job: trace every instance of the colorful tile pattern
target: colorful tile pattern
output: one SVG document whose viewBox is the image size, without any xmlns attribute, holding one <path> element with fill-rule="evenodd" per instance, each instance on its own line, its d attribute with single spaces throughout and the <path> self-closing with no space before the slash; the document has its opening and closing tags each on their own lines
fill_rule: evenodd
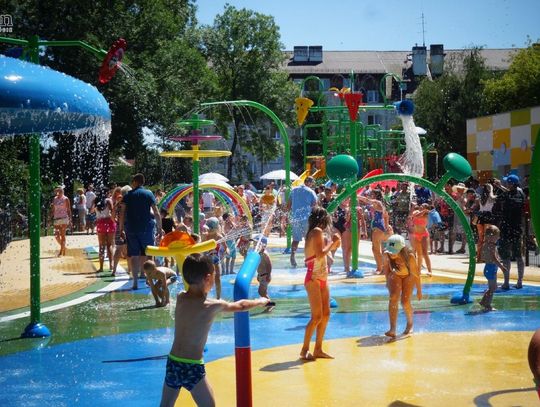
<svg viewBox="0 0 540 407">
<path fill-rule="evenodd" d="M 501 167 L 510 167 L 513 171 L 531 163 L 532 151 L 535 144 L 537 135 L 540 130 L 540 106 L 467 120 L 467 157 L 473 169 L 478 173 L 496 172 Z"/>
</svg>

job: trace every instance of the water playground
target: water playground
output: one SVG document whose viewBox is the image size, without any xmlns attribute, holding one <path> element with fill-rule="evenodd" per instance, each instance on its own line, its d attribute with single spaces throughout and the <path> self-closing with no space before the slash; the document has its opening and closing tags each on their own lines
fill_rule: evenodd
<svg viewBox="0 0 540 407">
<path fill-rule="evenodd" d="M 352 272 L 344 274 L 339 251 L 330 281 L 333 308 L 327 332 L 327 346 L 336 359 L 305 362 L 297 359 L 303 331 L 310 314 L 303 280 L 305 268 L 290 268 L 286 251 L 290 246 L 290 232 L 283 238 L 269 235 L 269 252 L 273 265 L 273 278 L 269 294 L 278 306 L 271 312 L 245 312 L 219 318 L 212 328 L 204 357 L 219 405 L 286 405 L 311 406 L 342 405 L 534 405 L 538 398 L 527 359 L 527 347 L 540 318 L 539 285 L 530 281 L 524 289 L 497 293 L 493 302 L 498 312 L 482 313 L 473 302 L 485 289 L 484 279 L 477 277 L 475 246 L 471 228 L 462 210 L 442 188 L 448 179 L 465 180 L 472 172 L 466 159 L 452 152 L 444 160 L 445 174 L 436 184 L 424 179 L 424 157 L 429 148 L 412 121 L 414 106 L 409 100 L 385 101 L 383 106 L 363 105 L 361 94 L 350 90 L 339 90 L 341 104 L 325 107 L 301 95 L 296 104 L 300 127 L 310 113 L 323 112 L 323 123 L 311 123 L 312 129 L 324 129 L 318 141 L 305 129 L 304 148 L 311 144 L 321 146 L 318 178 L 344 186 L 328 209 L 331 213 L 344 199 L 356 206 L 357 190 L 373 183 L 394 180 L 419 184 L 437 193 L 455 211 L 465 230 L 469 255 L 458 260 L 441 257 L 434 278 L 424 279 L 424 300 L 415 303 L 415 333 L 391 339 L 382 335 L 388 324 L 385 278 L 373 274 L 373 262 L 367 244 L 359 240 L 354 210 L 352 220 L 353 241 Z M 106 132 L 111 119 L 107 103 L 94 87 L 33 63 L 0 56 L 0 78 L 1 100 L 2 134 L 30 134 L 31 146 L 30 170 L 32 185 L 30 227 L 31 307 L 0 313 L 1 405 L 155 405 L 160 396 L 165 362 L 174 334 L 173 308 L 154 308 L 148 287 L 132 292 L 126 273 L 102 273 L 96 283 L 49 304 L 40 302 L 40 197 L 39 149 L 40 133 L 62 130 L 75 132 L 92 128 L 101 133 Z M 165 157 L 192 160 L 193 184 L 176 186 L 159 204 L 171 213 L 183 197 L 192 192 L 196 203 L 200 190 L 208 189 L 234 213 L 250 215 L 241 198 L 225 185 L 199 183 L 199 159 L 226 156 L 231 152 L 199 148 L 206 140 L 199 130 L 212 122 L 197 115 L 179 122 L 190 131 L 178 141 L 191 143 L 191 149 L 161 153 Z M 31 61 L 37 62 L 38 46 L 80 46 L 103 59 L 100 81 L 107 82 L 120 67 L 126 44 L 119 40 L 106 52 L 80 42 L 46 42 L 35 37 L 27 41 L 0 37 L 0 41 L 24 46 Z M 257 284 L 252 281 L 260 259 L 258 252 L 250 251 L 233 276 L 224 276 L 222 297 L 233 300 L 257 297 Z M 257 109 L 265 113 L 278 129 L 284 142 L 286 198 L 290 192 L 290 148 L 286 128 L 271 110 L 253 101 L 229 101 L 201 104 L 201 112 L 220 103 Z M 363 124 L 357 117 L 361 110 L 382 109 L 397 112 L 403 122 L 403 131 L 393 133 Z M 172 239 L 165 245 L 147 248 L 147 255 L 174 256 L 179 265 L 189 253 L 209 251 L 216 241 L 193 244 Z M 540 152 L 534 151 L 530 198 L 535 230 L 539 232 Z M 400 156 L 401 173 L 389 173 L 384 160 L 389 156 Z M 176 405 L 192 405 L 188 393 L 183 391 Z M 96 260 L 95 248 L 84 247 L 88 261 Z M 461 272 L 444 272 L 453 261 Z M 173 295 L 184 288 L 180 280 L 171 291 Z M 193 209 L 194 225 L 198 225 L 198 208 Z M 265 223 L 253 226 L 265 230 Z"/>
</svg>

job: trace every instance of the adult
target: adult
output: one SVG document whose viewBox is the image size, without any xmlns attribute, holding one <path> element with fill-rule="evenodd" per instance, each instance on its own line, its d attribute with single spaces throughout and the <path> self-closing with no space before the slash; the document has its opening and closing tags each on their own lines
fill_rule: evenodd
<svg viewBox="0 0 540 407">
<path fill-rule="evenodd" d="M 408 190 L 408 183 L 402 181 L 399 185 L 399 189 L 393 196 L 391 200 L 392 213 L 393 225 L 396 233 L 402 233 L 406 231 L 406 227 L 407 219 L 409 215 L 410 207 L 410 194 Z"/>
<path fill-rule="evenodd" d="M 113 193 L 113 213 L 116 221 L 115 244 L 115 249 L 113 257 L 113 261 L 112 276 L 115 276 L 117 268 L 119 262 L 121 257 L 127 257 L 127 244 L 126 239 L 122 236 L 120 232 L 119 221 L 121 209 L 121 205 L 123 198 L 131 189 L 130 185 L 126 185 L 121 188 L 117 187 Z M 128 271 L 130 271 L 130 263 L 128 260 Z"/>
<path fill-rule="evenodd" d="M 367 198 L 362 196 L 358 197 L 359 202 L 369 205 L 370 213 L 371 211 L 371 232 L 372 250 L 376 263 L 377 270 L 376 268 L 375 274 L 381 274 L 383 267 L 383 259 L 382 244 L 386 239 L 387 235 L 392 233 L 392 229 L 389 223 L 389 219 L 388 214 L 384 206 L 382 192 L 378 189 L 373 189 L 371 193 L 371 198 Z"/>
<path fill-rule="evenodd" d="M 464 212 L 469 218 L 469 223 L 472 230 L 476 239 L 478 235 L 477 229 L 478 221 L 479 217 L 478 216 L 480 205 L 480 201 L 475 189 L 469 188 L 466 192 L 465 197 Z M 462 239 L 462 244 L 464 247 L 466 240 L 466 236 L 463 232 Z M 464 249 L 463 251 L 459 251 L 456 253 L 465 253 Z"/>
<path fill-rule="evenodd" d="M 148 258 L 145 254 L 146 247 L 149 245 L 154 245 L 154 228 L 157 227 L 157 235 L 162 236 L 162 229 L 161 218 L 156 203 L 155 198 L 151 191 L 144 188 L 145 179 L 143 174 L 138 173 L 133 176 L 131 184 L 132 190 L 126 193 L 123 199 L 121 206 L 119 226 L 122 237 L 126 236 L 127 242 L 127 254 L 130 262 L 133 279 L 133 289 L 137 290 L 139 273 L 142 272 L 142 265 Z"/>
<path fill-rule="evenodd" d="M 461 246 L 455 253 L 461 254 L 465 253 L 466 239 L 464 229 L 460 219 L 454 219 L 453 226 L 452 235 L 449 231 L 449 249 L 448 254 L 454 254 L 454 244 L 457 237 L 459 236 L 461 240 Z M 467 188 L 464 183 L 459 183 L 452 187 L 452 197 L 463 212 L 467 212 L 467 201 L 466 194 Z"/>
<path fill-rule="evenodd" d="M 326 328 L 329 320 L 330 314 L 329 304 L 330 300 L 329 291 L 327 280 L 329 269 L 327 262 L 327 257 L 329 253 L 339 247 L 340 239 L 338 234 L 333 234 L 330 242 L 326 243 L 324 233 L 331 224 L 331 219 L 326 210 L 320 207 L 317 207 L 312 210 L 308 220 L 308 230 L 306 235 L 305 254 L 305 263 L 307 267 L 307 271 L 304 284 L 308 296 L 311 312 L 311 318 L 306 326 L 305 331 L 303 346 L 300 353 L 300 357 L 305 360 L 313 360 L 317 358 L 333 358 L 322 350 L 322 344 Z M 310 342 L 314 331 L 316 331 L 316 340 L 313 355 L 309 351 Z"/>
<path fill-rule="evenodd" d="M 323 191 L 318 197 L 319 206 L 324 207 L 322 208 L 327 209 L 328 206 L 333 199 L 333 195 L 332 188 L 331 186 L 324 186 L 324 190 Z"/>
<path fill-rule="evenodd" d="M 480 196 L 479 204 L 478 221 L 476 225 L 478 233 L 477 252 L 477 263 L 480 259 L 480 255 L 484 240 L 484 230 L 490 225 L 495 225 L 496 221 L 493 215 L 492 210 L 497 198 L 493 191 L 493 186 L 490 182 L 483 185 Z"/>
<path fill-rule="evenodd" d="M 54 233 L 56 240 L 60 246 L 58 257 L 66 255 L 66 232 L 68 227 L 71 223 L 72 218 L 70 201 L 68 197 L 64 195 L 64 186 L 57 186 L 54 190 L 55 194 L 51 206 L 51 216 L 53 221 Z"/>
<path fill-rule="evenodd" d="M 299 243 L 306 234 L 308 227 L 308 220 L 312 210 L 316 205 L 317 201 L 317 197 L 312 188 L 314 185 L 314 177 L 308 176 L 304 181 L 304 185 L 296 187 L 291 191 L 287 205 L 287 210 L 289 213 L 289 218 L 292 228 L 292 241 L 290 257 L 290 261 L 292 268 L 297 266 L 295 256 Z"/>
<path fill-rule="evenodd" d="M 210 217 L 214 215 L 215 198 L 213 193 L 207 190 L 206 190 L 202 193 L 201 198 L 201 199 L 203 210 L 205 216 Z"/>
<path fill-rule="evenodd" d="M 428 219 L 431 208 L 432 207 L 426 203 L 421 205 L 417 205 L 415 209 L 411 214 L 412 226 L 410 237 L 411 244 L 416 256 L 418 272 L 421 273 L 422 259 L 425 261 L 428 276 L 432 276 L 431 262 L 428 251 L 429 242 Z"/>
<path fill-rule="evenodd" d="M 384 274 L 386 278 L 387 286 L 389 293 L 389 303 L 388 310 L 389 314 L 390 328 L 384 335 L 394 338 L 396 337 L 398 306 L 400 299 L 406 317 L 407 323 L 406 327 L 402 334 L 406 335 L 412 333 L 413 329 L 413 309 L 411 303 L 411 299 L 414 287 L 416 286 L 418 300 L 422 300 L 422 292 L 420 278 L 420 272 L 417 266 L 417 262 L 412 250 L 407 247 L 404 238 L 400 235 L 395 234 L 389 237 L 385 244 L 385 253 Z"/>
<path fill-rule="evenodd" d="M 437 196 L 435 200 L 435 207 L 439 213 L 441 218 L 442 229 L 440 235 L 440 245 L 436 252 L 441 254 L 444 253 L 445 234 L 443 230 L 448 230 L 449 250 L 449 255 L 454 253 L 449 249 L 453 247 L 454 239 L 453 229 L 454 221 L 454 212 L 451 208 L 441 196 Z M 444 187 L 446 193 L 452 196 L 453 192 L 451 191 L 453 186 L 449 181 Z"/>
<path fill-rule="evenodd" d="M 509 277 L 512 257 L 516 259 L 517 263 L 518 279 L 514 287 L 521 290 L 524 273 L 524 262 L 522 254 L 522 237 L 523 233 L 522 226 L 524 214 L 524 209 L 526 197 L 520 187 L 519 189 L 520 180 L 517 175 L 512 174 L 502 179 L 508 184 L 506 188 L 502 186 L 498 180 L 496 181 L 499 188 L 504 191 L 500 197 L 501 201 L 501 214 L 500 225 L 501 237 L 499 243 L 499 253 L 506 269 L 506 273 L 503 269 L 504 282 L 500 289 L 506 290 L 510 289 L 509 282 Z"/>
<path fill-rule="evenodd" d="M 82 233 L 86 227 L 86 216 L 87 212 L 86 199 L 83 188 L 77 188 L 77 194 L 75 207 L 77 211 L 77 216 L 78 221 L 77 230 Z"/>
<path fill-rule="evenodd" d="M 337 208 L 335 213 L 338 221 L 333 224 L 340 234 L 341 238 L 342 253 L 344 268 L 344 270 L 349 278 L 351 275 L 352 245 L 352 224 L 350 203 L 350 199 L 342 201 L 341 206 Z M 357 205 L 356 211 L 358 226 L 358 234 L 359 238 L 367 238 L 367 230 L 363 207 Z M 342 219 L 341 221 L 343 215 L 343 222 L 341 225 Z"/>
<path fill-rule="evenodd" d="M 87 207 L 86 216 L 86 229 L 87 235 L 90 231 L 94 235 L 96 216 L 94 204 L 94 200 L 96 199 L 96 195 L 94 191 L 94 185 L 90 182 L 85 193 L 86 201 L 86 209 Z"/>
<path fill-rule="evenodd" d="M 116 229 L 116 222 L 114 218 L 114 209 L 112 199 L 107 196 L 108 190 L 103 188 L 96 197 L 94 201 L 96 216 L 96 229 L 99 247 L 99 266 L 98 273 L 103 272 L 103 268 L 106 251 L 109 262 L 109 269 L 112 274 L 113 268 L 113 255 L 112 250 Z"/>
<path fill-rule="evenodd" d="M 415 187 L 416 203 L 419 205 L 423 205 L 422 204 L 431 202 L 431 194 L 430 190 L 420 185 L 415 185 Z"/>
</svg>

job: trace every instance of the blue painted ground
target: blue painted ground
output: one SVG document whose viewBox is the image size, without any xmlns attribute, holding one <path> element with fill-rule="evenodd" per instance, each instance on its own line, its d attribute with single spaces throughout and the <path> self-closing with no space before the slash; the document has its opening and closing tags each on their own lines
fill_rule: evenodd
<svg viewBox="0 0 540 407">
<path fill-rule="evenodd" d="M 173 337 L 173 328 L 167 328 L 92 338 L 13 354 L 1 358 L 0 373 L 0 406 L 116 406 L 120 405 L 139 406 L 154 406 L 160 395 L 165 365 L 165 358 L 170 349 Z M 423 309 L 416 302 L 415 332 L 532 331 L 538 327 L 540 312 L 537 300 L 540 289 L 534 286 L 501 294 L 499 300 L 517 301 L 522 309 L 483 313 L 471 312 L 475 306 L 456 307 L 447 305 L 447 298 L 462 289 L 462 285 L 425 284 L 424 289 L 428 298 L 445 297 L 443 301 L 427 301 Z M 279 303 L 279 299 L 299 299 L 289 306 L 285 315 L 264 314 L 251 319 L 252 346 L 254 350 L 299 343 L 309 316 L 302 286 L 270 286 L 270 295 Z M 381 301 L 382 309 L 359 312 L 341 312 L 340 308 L 334 309 L 326 335 L 327 339 L 381 335 L 388 327 L 388 316 Z M 213 325 L 204 359 L 208 362 L 234 354 L 233 318 L 229 316 Z M 338 284 L 331 287 L 333 297 L 343 302 L 358 297 L 365 297 L 362 304 L 371 302 L 369 297 L 386 296 L 387 292 L 382 284 Z M 283 361 L 296 360 L 297 354 L 283 355 Z M 225 297 L 229 297 L 233 285 L 225 284 Z M 473 286 L 473 294 L 480 294 L 485 286 Z M 137 291 L 137 295 L 147 295 L 147 289 Z M 400 315 L 400 324 L 405 323 Z"/>
</svg>

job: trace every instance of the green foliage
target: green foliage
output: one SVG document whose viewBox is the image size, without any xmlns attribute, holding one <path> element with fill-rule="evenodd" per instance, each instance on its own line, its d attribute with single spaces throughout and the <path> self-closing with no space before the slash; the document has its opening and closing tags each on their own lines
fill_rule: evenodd
<svg viewBox="0 0 540 407">
<path fill-rule="evenodd" d="M 501 112 L 514 110 L 527 107 L 540 105 L 540 44 L 533 44 L 532 45 L 530 40 L 527 48 L 516 51 L 509 68 L 501 77 L 488 80 L 485 83 L 485 103 L 487 114 L 496 114 Z"/>
<path fill-rule="evenodd" d="M 218 86 L 216 96 L 220 100 L 253 100 L 267 106 L 279 117 L 284 118 L 285 123 L 293 123 L 292 108 L 297 90 L 281 67 L 284 59 L 278 26 L 271 17 L 245 9 L 237 9 L 227 4 L 222 14 L 217 16 L 212 26 L 203 27 L 202 39 L 204 52 L 217 77 Z M 253 152 L 261 160 L 271 159 L 270 151 L 279 154 L 279 149 L 275 146 L 276 142 L 272 137 L 264 137 L 259 140 L 260 146 L 253 146 L 251 126 L 257 127 L 261 119 L 261 113 L 254 110 L 247 112 L 229 108 L 218 110 L 216 115 L 221 134 L 232 138 L 231 155 L 228 161 L 227 177 L 232 179 L 233 169 L 236 165 L 237 178 L 242 178 L 241 156 L 237 157 L 237 149 L 239 145 L 248 151 Z M 233 132 L 229 135 L 225 124 L 233 122 Z"/>
<path fill-rule="evenodd" d="M 475 117 L 485 114 L 483 107 L 483 82 L 494 74 L 487 70 L 478 48 L 463 51 L 456 61 L 450 61 L 448 68 L 441 77 L 433 81 L 426 79 L 422 81 L 415 94 L 414 99 L 416 105 L 415 116 L 415 123 L 428 131 L 428 139 L 433 141 L 441 159 L 449 152 L 455 152 L 466 155 L 466 120 Z"/>
<path fill-rule="evenodd" d="M 16 138 L 0 139 L 0 148 L 2 152 L 2 158 L 0 162 L 0 212 L 5 211 L 13 213 L 17 209 L 25 211 L 28 185 L 28 170 L 24 160 L 27 150 L 27 138 L 17 137 Z"/>
</svg>

